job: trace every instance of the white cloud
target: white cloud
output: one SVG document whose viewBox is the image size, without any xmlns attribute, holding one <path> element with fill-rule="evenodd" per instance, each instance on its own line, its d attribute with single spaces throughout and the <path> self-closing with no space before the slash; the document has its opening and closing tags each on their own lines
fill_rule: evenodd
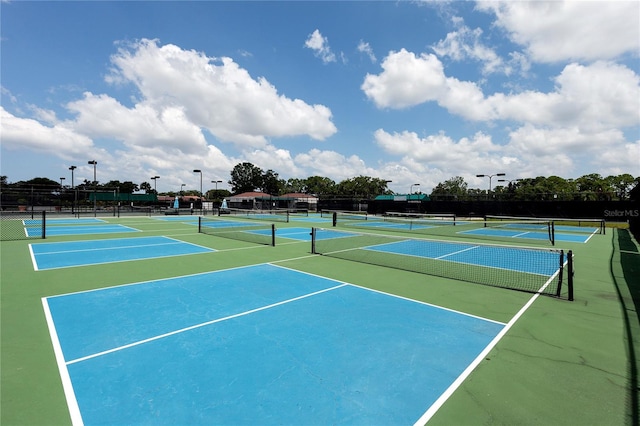
<svg viewBox="0 0 640 426">
<path fill-rule="evenodd" d="M 358 45 L 357 48 L 359 52 L 366 54 L 372 63 L 376 63 L 377 59 L 369 43 L 365 42 L 361 40 Z"/>
<path fill-rule="evenodd" d="M 43 152 L 67 158 L 80 154 L 85 155 L 95 150 L 91 139 L 62 124 L 57 124 L 53 126 L 45 126 L 36 120 L 18 117 L 10 113 L 0 106 L 0 121 L 2 125 L 2 142 L 3 148 L 12 149 L 26 149 Z"/>
<path fill-rule="evenodd" d="M 199 127 L 190 122 L 179 106 L 166 105 L 162 111 L 155 108 L 147 102 L 137 104 L 132 108 L 127 108 L 116 100 L 106 95 L 96 95 L 86 92 L 83 99 L 69 103 L 66 107 L 77 115 L 74 121 L 69 123 L 77 130 L 94 138 L 111 138 L 120 140 L 126 145 L 132 147 L 153 147 L 177 149 L 182 153 L 204 152 L 206 148 L 206 141 Z"/>
<path fill-rule="evenodd" d="M 457 142 L 442 132 L 438 134 L 421 137 L 414 132 L 405 131 L 391 134 L 379 128 L 374 134 L 377 144 L 390 154 L 404 157 L 404 160 L 411 160 L 420 164 L 427 164 L 432 167 L 442 170 L 456 170 L 463 172 L 473 173 L 486 168 L 500 167 L 504 165 L 499 153 L 504 148 L 493 143 L 490 136 L 480 132 L 475 134 L 472 138 L 462 138 Z"/>
<path fill-rule="evenodd" d="M 361 175 L 373 176 L 377 174 L 375 170 L 367 167 L 364 160 L 355 155 L 350 156 L 346 156 L 334 151 L 313 149 L 308 152 L 299 154 L 295 156 L 295 162 L 303 168 L 308 171 L 308 176 L 318 175 L 321 176 L 330 176 L 334 181 L 339 181 Z"/>
<path fill-rule="evenodd" d="M 504 64 L 504 62 L 494 50 L 482 43 L 481 39 L 483 32 L 480 28 L 472 29 L 464 25 L 461 25 L 461 21 L 457 21 L 460 27 L 455 31 L 448 33 L 445 39 L 440 41 L 431 47 L 440 57 L 448 57 L 455 61 L 461 61 L 468 59 L 476 60 L 483 63 L 482 74 L 491 74 L 497 72 L 501 72 L 507 75 L 511 74 L 512 68 Z"/>
<path fill-rule="evenodd" d="M 607 62 L 597 62 L 588 66 L 569 63 L 554 80 L 556 84 L 555 91 L 548 93 L 530 91 L 512 95 L 496 94 L 486 99 L 498 118 L 508 120 L 513 120 L 541 125 L 562 127 L 577 126 L 584 130 L 591 129 L 595 131 L 619 127 L 640 125 L 640 77 L 631 70 L 623 66 Z"/>
<path fill-rule="evenodd" d="M 158 46 L 155 40 L 142 40 L 128 47 L 122 48 L 111 58 L 115 68 L 107 78 L 110 83 L 134 83 L 142 95 L 141 103 L 154 109 L 160 114 L 169 109 L 180 110 L 185 120 L 196 126 L 206 129 L 221 140 L 257 147 L 264 146 L 268 137 L 282 137 L 300 135 L 307 135 L 313 139 L 322 140 L 334 134 L 337 130 L 331 119 L 331 111 L 323 105 L 310 105 L 299 99 L 291 99 L 279 94 L 274 86 L 264 78 L 253 79 L 249 74 L 230 58 L 210 58 L 201 53 L 171 45 Z"/>
<path fill-rule="evenodd" d="M 612 59 L 626 53 L 637 55 L 640 48 L 640 27 L 637 20 L 640 15 L 640 2 L 634 1 L 503 1 L 492 0 L 478 2 L 477 9 L 494 13 L 496 17 L 496 25 L 504 29 L 513 41 L 525 47 L 534 61 L 542 62 L 556 62 L 566 60 L 583 60 L 590 61 L 602 59 Z"/>
<path fill-rule="evenodd" d="M 383 69 L 382 73 L 378 75 L 367 74 L 361 88 L 369 98 L 373 100 L 379 108 L 405 108 L 429 101 L 434 101 L 442 98 L 446 89 L 446 80 L 442 64 L 434 54 L 422 54 L 418 56 L 402 48 L 399 52 L 390 52 L 381 65 Z"/>
<path fill-rule="evenodd" d="M 319 57 L 324 63 L 335 62 L 336 58 L 335 54 L 332 52 L 327 38 L 323 36 L 317 28 L 312 34 L 310 34 L 305 42 L 305 47 L 313 50 L 315 56 Z"/>
<path fill-rule="evenodd" d="M 587 66 L 569 63 L 554 80 L 556 84 L 554 91 L 547 93 L 532 91 L 509 94 L 497 93 L 486 97 L 476 83 L 446 76 L 441 62 L 433 55 L 422 54 L 418 56 L 403 49 L 399 52 L 391 52 L 381 64 L 383 71 L 377 75 L 367 74 L 361 88 L 365 93 L 380 108 L 405 108 L 431 101 L 435 102 L 452 113 L 473 121 L 510 120 L 524 123 L 528 122 L 548 126 L 579 126 L 585 129 L 599 130 L 616 127 L 640 125 L 640 77 L 625 66 L 612 63 L 599 61 Z"/>
</svg>

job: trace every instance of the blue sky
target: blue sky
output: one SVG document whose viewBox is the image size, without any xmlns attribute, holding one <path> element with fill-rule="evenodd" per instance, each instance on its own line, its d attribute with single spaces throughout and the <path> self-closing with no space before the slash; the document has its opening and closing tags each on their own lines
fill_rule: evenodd
<svg viewBox="0 0 640 426">
<path fill-rule="evenodd" d="M 180 2 L 1 2 L 1 172 L 11 182 L 40 177 L 71 179 L 69 167 L 75 164 L 75 183 L 94 178 L 89 160 L 97 160 L 97 181 L 121 180 L 141 183 L 156 175 L 159 192 L 198 188 L 200 177 L 191 170 L 202 169 L 205 190 L 213 187 L 212 180 L 222 180 L 218 187 L 227 189 L 230 171 L 239 162 L 250 162 L 264 170 L 272 169 L 283 179 L 322 176 L 338 181 L 361 175 L 391 180 L 390 189 L 405 194 L 415 182 L 427 193 L 440 182 L 460 175 L 473 187 L 487 189 L 487 180 L 474 175 L 506 173 L 506 180 L 554 175 L 572 179 L 590 173 L 640 176 L 640 3 L 636 1 L 471 2 L 423 1 L 371 2 L 218 2 L 214 1 Z"/>
</svg>

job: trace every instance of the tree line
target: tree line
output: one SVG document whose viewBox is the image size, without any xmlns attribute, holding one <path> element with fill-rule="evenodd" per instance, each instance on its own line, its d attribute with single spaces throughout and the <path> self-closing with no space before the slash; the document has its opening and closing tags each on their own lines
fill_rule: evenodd
<svg viewBox="0 0 640 426">
<path fill-rule="evenodd" d="M 429 195 L 432 200 L 462 201 L 484 199 L 523 201 L 612 200 L 628 200 L 630 191 L 640 183 L 640 177 L 634 177 L 629 174 L 613 175 L 605 177 L 598 174 L 588 174 L 575 179 L 566 179 L 556 176 L 508 180 L 504 179 L 497 180 L 492 188 L 470 188 L 464 178 L 456 176 L 436 185 Z M 359 176 L 336 182 L 327 177 L 313 176 L 302 179 L 298 178 L 282 179 L 273 169 L 264 170 L 247 161 L 236 165 L 230 172 L 229 184 L 231 191 L 224 189 L 209 189 L 203 194 L 206 199 L 214 200 L 245 192 L 259 191 L 276 196 L 288 193 L 301 193 L 314 195 L 322 199 L 333 198 L 346 198 L 368 200 L 382 194 L 390 195 L 394 193 L 387 186 L 392 181 L 366 176 Z M 64 194 L 69 194 L 72 186 L 43 177 L 12 183 L 8 182 L 7 176 L 0 176 L 0 187 L 3 205 L 36 203 L 45 204 L 47 200 L 62 200 Z M 123 194 L 131 194 L 141 191 L 151 195 L 157 192 L 150 182 L 135 183 L 131 181 L 112 180 L 104 183 L 85 180 L 74 186 L 75 191 L 82 193 L 116 191 Z M 178 195 L 200 195 L 198 190 L 190 189 L 177 192 L 171 191 L 158 194 L 172 197 Z M 416 185 L 416 193 L 422 193 Z"/>
<path fill-rule="evenodd" d="M 640 177 L 634 177 L 629 174 L 613 175 L 605 177 L 598 174 L 588 174 L 575 179 L 566 179 L 556 176 L 530 178 L 510 180 L 500 179 L 494 188 L 483 190 L 475 188 L 469 188 L 463 177 L 457 176 L 438 184 L 429 195 L 432 200 L 458 200 L 462 201 L 478 199 L 493 199 L 519 201 L 587 201 L 628 200 L 631 190 L 640 184 Z"/>
</svg>

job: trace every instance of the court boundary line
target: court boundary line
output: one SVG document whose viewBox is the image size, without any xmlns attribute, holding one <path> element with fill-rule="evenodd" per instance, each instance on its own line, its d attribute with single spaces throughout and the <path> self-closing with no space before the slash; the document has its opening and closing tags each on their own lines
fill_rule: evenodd
<svg viewBox="0 0 640 426">
<path fill-rule="evenodd" d="M 71 379 L 64 357 L 53 318 L 51 314 L 48 302 L 47 297 L 43 297 L 41 300 L 49 333 L 51 340 L 56 361 L 62 384 L 64 394 L 72 424 L 73 425 L 83 425 L 83 421 Z"/>
<path fill-rule="evenodd" d="M 477 367 L 495 347 L 499 342 L 537 299 L 548 285 L 553 281 L 559 272 L 558 271 L 535 293 L 504 327 L 485 348 L 454 381 L 414 424 L 414 426 L 422 426 L 426 424 L 471 374 Z"/>
<path fill-rule="evenodd" d="M 534 294 L 529 300 L 508 323 L 498 321 L 434 304 L 336 279 L 293 268 L 267 262 L 243 266 L 180 276 L 131 283 L 110 287 L 108 289 L 162 281 L 186 277 L 211 274 L 231 270 L 248 268 L 265 265 L 319 278 L 336 283 L 337 285 L 310 293 L 246 311 L 194 325 L 135 342 L 105 351 L 68 361 L 65 360 L 49 306 L 48 299 L 71 295 L 105 290 L 105 287 L 75 292 L 42 297 L 41 300 L 53 347 L 71 419 L 73 425 L 82 425 L 83 421 L 69 372 L 68 366 L 80 362 L 181 333 L 213 324 L 264 310 L 349 286 L 372 292 L 454 313 L 503 326 L 499 333 L 492 340 L 452 383 L 418 420 L 415 425 L 424 424 L 430 419 L 494 347 L 537 298 L 541 293 Z M 279 260 L 274 262 L 283 262 L 308 258 L 318 258 L 314 255 L 307 255 L 294 258 Z M 541 287 L 540 292 L 552 281 L 556 274 Z"/>
<path fill-rule="evenodd" d="M 424 259 L 435 260 L 457 264 L 482 267 L 502 271 L 506 271 L 533 275 L 545 277 L 550 277 L 546 274 L 537 272 L 530 272 L 521 270 L 517 270 L 481 264 L 477 264 L 446 259 L 443 257 L 451 256 L 471 249 L 475 249 L 486 246 L 480 245 L 476 245 L 467 249 L 462 250 L 437 257 L 436 258 L 412 254 L 398 253 L 387 251 L 374 249 L 370 249 L 370 247 L 375 247 L 389 244 L 393 244 L 415 240 L 413 239 L 408 239 L 391 243 L 384 243 L 359 247 L 355 249 L 347 249 L 330 252 L 328 252 L 329 254 L 345 252 L 360 249 L 374 251 L 381 253 L 386 253 L 391 255 L 411 257 L 418 259 Z M 504 248 L 511 249 L 513 246 L 489 246 L 492 248 Z M 557 269 L 552 276 L 554 276 L 558 273 Z M 344 260 L 350 260 L 348 259 L 337 258 Z M 426 275 L 433 275 L 431 274 L 423 273 Z M 466 243 L 458 243 L 462 245 Z M 430 240 L 422 240 L 425 241 L 432 241 Z M 566 262 L 562 265 L 566 265 Z"/>
<path fill-rule="evenodd" d="M 466 231 L 461 231 L 456 234 L 451 236 L 453 239 L 431 238 L 431 235 L 424 234 L 412 235 L 410 231 L 404 232 L 402 236 L 397 233 L 389 234 L 385 234 L 370 232 L 359 232 L 356 230 L 352 230 L 341 228 L 325 228 L 317 227 L 316 229 L 326 232 L 332 231 L 335 232 L 343 232 L 352 236 L 374 236 L 390 238 L 401 240 L 404 239 L 447 243 L 472 244 L 480 246 L 486 246 L 506 248 L 516 248 L 539 251 L 560 251 L 560 248 L 546 246 L 539 246 L 512 244 L 510 239 L 506 239 L 503 243 L 510 243 L 508 244 L 501 244 L 497 241 L 476 241 L 470 242 L 467 237 L 458 236 Z M 435 234 L 434 237 L 442 237 Z M 532 239 L 523 239 L 530 241 Z M 521 241 L 516 242 L 521 244 Z"/>
<path fill-rule="evenodd" d="M 45 256 L 48 255 L 53 255 L 70 253 L 74 253 L 91 252 L 104 250 L 106 251 L 113 250 L 130 249 L 135 248 L 154 247 L 168 245 L 166 246 L 179 244 L 179 240 L 174 240 L 175 242 L 164 243 L 152 244 L 143 244 L 138 246 L 134 245 L 96 248 L 83 249 L 71 250 L 64 250 L 56 252 L 42 253 L 37 254 Z M 87 241 L 92 241 L 91 239 Z"/>
<path fill-rule="evenodd" d="M 365 290 L 408 301 L 447 311 L 469 317 L 501 325 L 506 325 L 506 323 L 479 316 L 450 308 L 419 300 L 413 299 L 408 297 L 386 292 L 381 290 L 371 288 L 357 284 L 323 276 L 309 272 L 300 270 L 285 266 L 268 263 L 272 266 L 304 274 L 315 277 L 332 281 L 346 285 L 356 287 Z M 288 260 L 296 260 L 300 258 L 290 259 Z"/>
<path fill-rule="evenodd" d="M 142 230 L 129 226 L 120 224 L 116 224 L 105 221 L 106 225 L 77 225 L 55 226 L 47 227 L 47 234 L 48 238 L 51 237 L 80 236 L 91 235 L 103 235 L 118 234 L 128 232 L 143 232 Z M 63 234 L 57 233 L 53 230 L 57 228 L 78 229 L 82 227 L 86 228 L 91 227 L 97 229 L 101 227 L 105 228 L 111 226 L 116 226 L 127 230 L 118 230 L 106 232 L 71 233 L 67 234 Z"/>
<path fill-rule="evenodd" d="M 189 242 L 166 236 L 150 236 L 148 237 L 139 237 L 142 238 L 154 238 L 161 237 L 176 241 L 176 243 L 148 245 L 146 246 L 157 246 L 178 244 L 180 241 L 184 244 L 193 246 L 208 250 L 207 252 L 179 254 L 159 256 L 145 258 L 120 260 L 77 265 L 64 266 L 40 269 L 37 266 L 31 246 L 35 243 L 29 243 L 29 248 L 32 255 L 32 261 L 34 264 L 34 271 L 42 271 L 66 269 L 69 268 L 84 267 L 117 263 L 151 260 L 166 258 L 215 253 L 215 252 L 221 251 L 216 249 Z M 66 241 L 62 242 L 42 243 L 45 244 L 56 244 L 72 242 L 75 241 Z M 146 247 L 144 246 L 129 246 L 126 248 Z M 122 249 L 122 247 L 117 248 L 107 248 L 106 250 Z M 116 238 L 115 240 L 126 240 L 129 238 Z M 101 241 L 113 241 L 110 239 L 98 240 Z M 94 240 L 80 240 L 80 242 L 89 241 L 96 241 Z M 89 251 L 94 251 L 99 249 L 86 250 Z M 57 252 L 49 254 L 57 254 Z"/>
</svg>

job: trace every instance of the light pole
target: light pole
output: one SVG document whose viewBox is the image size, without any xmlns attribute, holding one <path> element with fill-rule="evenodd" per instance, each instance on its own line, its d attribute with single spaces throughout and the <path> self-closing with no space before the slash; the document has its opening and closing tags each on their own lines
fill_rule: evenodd
<svg viewBox="0 0 640 426">
<path fill-rule="evenodd" d="M 65 180 L 65 177 L 60 177 L 60 211 L 62 211 L 63 199 L 63 180 Z"/>
<path fill-rule="evenodd" d="M 509 180 L 503 179 L 498 179 L 498 182 L 508 182 L 510 184 L 514 182 L 518 182 L 522 180 L 523 179 L 518 178 L 518 179 Z"/>
<path fill-rule="evenodd" d="M 195 173 L 199 173 L 200 175 L 200 192 L 201 210 L 202 208 L 202 203 L 203 199 L 202 192 L 202 171 L 199 169 L 194 169 L 193 172 Z"/>
<path fill-rule="evenodd" d="M 187 186 L 185 185 L 187 184 L 181 184 L 180 193 L 181 197 L 183 194 L 183 187 Z"/>
<path fill-rule="evenodd" d="M 213 202 L 214 201 L 218 200 L 218 195 L 217 191 L 218 189 L 217 185 L 223 181 L 221 180 L 213 180 L 210 182 L 215 184 L 215 194 L 213 198 Z"/>
<path fill-rule="evenodd" d="M 478 177 L 488 177 L 489 179 L 489 190 L 488 195 L 491 191 L 492 186 L 491 183 L 492 177 L 499 176 L 504 176 L 507 174 L 503 173 L 499 173 L 491 175 L 483 174 L 479 174 L 475 176 Z"/>
<path fill-rule="evenodd" d="M 409 195 L 410 193 L 410 196 L 412 192 L 412 188 L 415 186 L 420 186 L 420 184 L 418 183 L 414 183 L 416 184 L 412 184 L 410 187 Z"/>
<path fill-rule="evenodd" d="M 74 171 L 77 167 L 72 165 L 72 166 L 68 167 L 71 172 L 71 187 L 74 192 L 74 201 L 72 207 L 72 215 L 74 214 L 74 210 L 77 200 L 77 191 L 75 191 L 74 184 Z"/>
<path fill-rule="evenodd" d="M 97 213 L 97 187 L 96 170 L 97 162 L 96 160 L 87 161 L 89 165 L 93 165 L 94 171 L 94 177 L 93 181 L 94 185 L 94 217 Z"/>
<path fill-rule="evenodd" d="M 156 176 L 149 178 L 152 179 L 154 182 L 154 191 L 156 194 L 157 196 L 157 179 L 161 178 L 159 177 L 161 176 Z"/>
</svg>

